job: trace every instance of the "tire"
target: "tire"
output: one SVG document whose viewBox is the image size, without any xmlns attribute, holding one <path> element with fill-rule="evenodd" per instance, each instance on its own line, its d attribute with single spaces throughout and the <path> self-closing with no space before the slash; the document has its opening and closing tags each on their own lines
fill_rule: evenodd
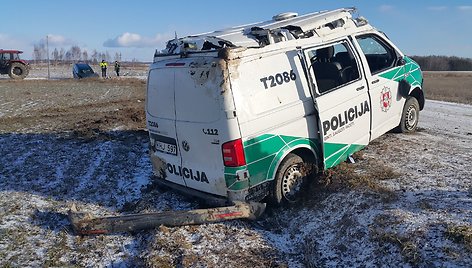
<svg viewBox="0 0 472 268">
<path fill-rule="evenodd" d="M 312 168 L 306 168 L 312 166 L 313 168 L 317 167 L 316 163 L 311 162 L 306 162 L 298 155 L 290 153 L 284 159 L 279 166 L 271 191 L 270 202 L 274 205 L 278 205 L 295 203 L 301 199 L 302 193 L 305 188 L 309 177 L 314 173 L 313 170 L 306 170 Z"/>
<path fill-rule="evenodd" d="M 407 99 L 404 106 L 400 123 L 395 129 L 395 132 L 402 133 L 411 133 L 416 131 L 417 126 L 419 118 L 419 113 L 420 109 L 419 104 L 416 98 L 410 96 Z"/>
<path fill-rule="evenodd" d="M 15 62 L 11 64 L 8 74 L 9 74 L 10 78 L 15 79 L 24 79 L 28 74 L 28 68 L 24 64 L 16 62 Z"/>
</svg>

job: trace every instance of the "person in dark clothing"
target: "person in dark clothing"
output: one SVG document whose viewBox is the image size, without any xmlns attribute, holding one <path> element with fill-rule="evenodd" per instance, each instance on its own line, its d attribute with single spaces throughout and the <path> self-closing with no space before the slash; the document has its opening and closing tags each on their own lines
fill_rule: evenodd
<svg viewBox="0 0 472 268">
<path fill-rule="evenodd" d="M 103 59 L 100 63 L 100 67 L 102 72 L 102 77 L 105 78 L 107 77 L 106 73 L 107 69 L 107 64 L 108 66 L 107 61 L 106 63 Z"/>
<path fill-rule="evenodd" d="M 120 75 L 119 76 L 120 69 L 120 65 L 118 61 L 115 61 L 114 68 L 117 76 L 119 77 Z"/>
</svg>

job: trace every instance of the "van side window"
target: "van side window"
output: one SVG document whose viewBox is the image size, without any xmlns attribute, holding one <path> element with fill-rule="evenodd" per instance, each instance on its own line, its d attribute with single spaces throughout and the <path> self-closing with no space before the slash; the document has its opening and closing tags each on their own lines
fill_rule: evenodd
<svg viewBox="0 0 472 268">
<path fill-rule="evenodd" d="M 371 73 L 371 74 L 375 74 L 387 69 L 394 67 L 396 56 L 395 50 L 386 43 L 381 40 L 378 36 L 372 35 L 357 36 L 356 38 L 367 60 Z"/>
<path fill-rule="evenodd" d="M 308 55 L 309 55 L 319 93 L 323 93 L 330 90 L 344 85 L 352 81 L 359 79 L 359 72 L 357 63 L 351 50 L 345 41 L 334 45 L 308 51 Z"/>
</svg>

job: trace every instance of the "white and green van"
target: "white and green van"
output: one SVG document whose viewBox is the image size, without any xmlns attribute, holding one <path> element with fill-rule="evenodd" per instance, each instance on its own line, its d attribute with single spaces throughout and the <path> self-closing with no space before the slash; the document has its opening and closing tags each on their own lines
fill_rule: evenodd
<svg viewBox="0 0 472 268">
<path fill-rule="evenodd" d="M 393 129 L 403 132 L 414 132 L 425 101 L 422 89 L 423 79 L 419 65 L 401 52 L 385 35 L 374 28 L 363 18 L 352 18 L 353 8 L 347 8 L 301 15 L 294 13 L 285 13 L 274 16 L 272 20 L 171 40 L 163 51 L 156 51 L 148 76 L 146 106 L 147 126 L 150 136 L 150 155 L 156 181 L 191 194 L 213 200 L 239 201 L 259 201 L 267 197 L 277 203 L 294 201 L 310 171 L 327 169 L 336 166 L 367 145 L 374 139 Z"/>
</svg>

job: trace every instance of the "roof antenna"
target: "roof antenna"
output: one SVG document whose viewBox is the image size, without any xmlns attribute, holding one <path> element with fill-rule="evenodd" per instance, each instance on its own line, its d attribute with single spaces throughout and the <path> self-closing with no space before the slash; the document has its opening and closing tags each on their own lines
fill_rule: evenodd
<svg viewBox="0 0 472 268">
<path fill-rule="evenodd" d="M 358 7 L 351 7 L 353 10 L 352 14 L 358 16 L 356 17 L 361 17 L 359 10 L 359 9 L 356 8 Z"/>
</svg>

